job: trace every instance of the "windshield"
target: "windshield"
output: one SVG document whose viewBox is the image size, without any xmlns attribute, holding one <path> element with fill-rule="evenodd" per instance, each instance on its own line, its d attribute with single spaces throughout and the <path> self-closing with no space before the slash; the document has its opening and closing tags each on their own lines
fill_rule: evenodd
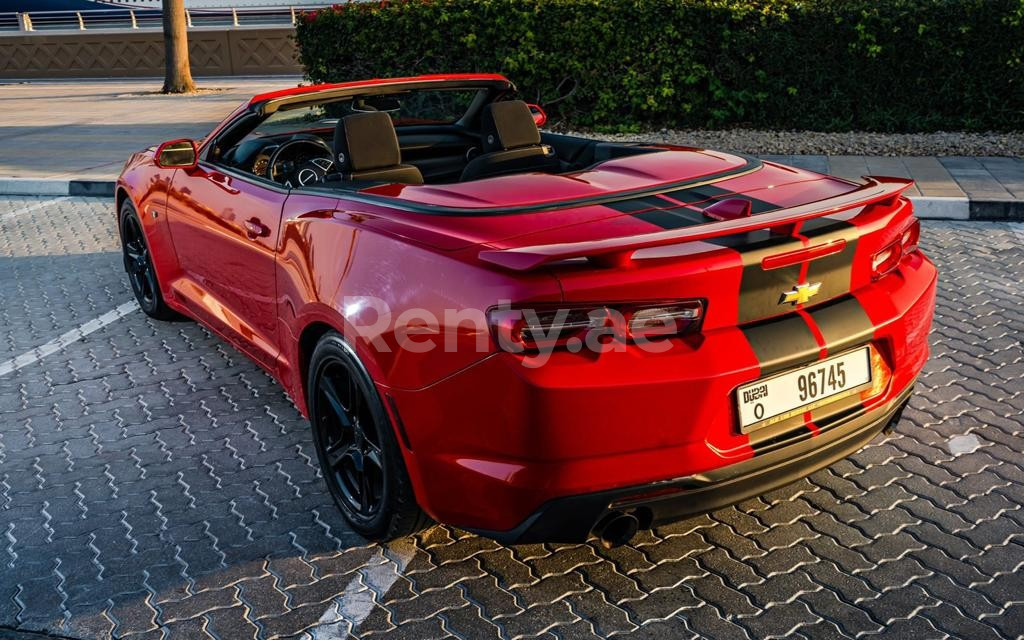
<svg viewBox="0 0 1024 640">
<path fill-rule="evenodd" d="M 456 123 L 464 116 L 481 90 L 477 89 L 451 89 L 418 91 L 394 94 L 364 95 L 333 102 L 301 106 L 289 109 L 282 109 L 273 113 L 252 132 L 248 137 L 259 137 L 317 129 L 334 125 L 338 119 L 352 113 L 372 111 L 382 111 L 388 113 L 396 126 L 409 125 L 440 125 Z"/>
</svg>

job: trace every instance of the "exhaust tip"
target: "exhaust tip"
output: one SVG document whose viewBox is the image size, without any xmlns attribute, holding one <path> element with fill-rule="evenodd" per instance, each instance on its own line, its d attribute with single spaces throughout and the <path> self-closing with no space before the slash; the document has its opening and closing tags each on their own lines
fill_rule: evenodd
<svg viewBox="0 0 1024 640">
<path fill-rule="evenodd" d="M 633 514 L 615 513 L 608 517 L 600 528 L 595 532 L 605 550 L 621 546 L 627 543 L 635 536 L 639 529 L 639 521 Z"/>
</svg>

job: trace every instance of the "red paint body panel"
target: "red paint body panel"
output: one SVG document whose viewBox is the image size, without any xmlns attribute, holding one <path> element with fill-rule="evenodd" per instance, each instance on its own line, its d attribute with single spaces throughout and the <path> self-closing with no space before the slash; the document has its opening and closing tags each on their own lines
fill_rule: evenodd
<svg viewBox="0 0 1024 640">
<path fill-rule="evenodd" d="M 607 161 L 590 170 L 565 174 L 524 173 L 487 178 L 464 183 L 440 185 L 391 185 L 368 189 L 364 192 L 395 198 L 397 207 L 404 201 L 425 205 L 455 207 L 470 209 L 556 204 L 563 200 L 621 193 L 625 191 L 654 188 L 683 180 L 697 179 L 740 168 L 746 163 L 744 159 L 733 155 L 679 147 L 664 147 L 667 151 Z"/>
<path fill-rule="evenodd" d="M 936 270 L 919 251 L 903 258 L 896 270 L 876 281 L 871 274 L 872 255 L 895 240 L 912 219 L 912 205 L 898 194 L 804 218 L 782 229 L 643 246 L 615 263 L 551 260 L 516 271 L 482 258 L 557 246 L 570 258 L 591 255 L 580 247 L 643 243 L 652 234 L 672 234 L 655 225 L 658 210 L 698 216 L 711 195 L 683 189 L 658 197 L 659 188 L 683 181 L 712 183 L 720 197 L 743 196 L 779 212 L 812 210 L 812 203 L 846 198 L 861 185 L 767 162 L 747 172 L 742 156 L 685 148 L 668 149 L 614 159 L 568 175 L 524 173 L 455 184 L 377 186 L 360 192 L 286 190 L 202 163 L 192 170 L 161 169 L 154 164 L 151 151 L 133 155 L 118 182 L 118 200 L 129 198 L 140 215 L 167 304 L 207 325 L 278 378 L 301 410 L 306 412 L 304 333 L 327 326 L 347 335 L 409 439 L 403 453 L 419 502 L 435 519 L 464 527 L 494 531 L 514 529 L 550 499 L 641 485 L 723 468 L 759 455 L 756 441 L 737 427 L 736 388 L 763 376 L 770 367 L 752 337 L 752 326 L 799 317 L 816 339 L 809 361 L 833 355 L 849 347 L 819 311 L 840 303 L 857 306 L 870 324 L 860 342 L 875 345 L 894 372 L 883 394 L 863 402 L 869 413 L 902 394 L 924 366 L 935 294 Z M 444 319 L 446 309 L 486 310 L 504 299 L 518 303 L 612 303 L 701 298 L 707 308 L 699 334 L 671 339 L 670 351 L 650 354 L 633 345 L 604 355 L 556 351 L 542 367 L 524 367 L 522 356 L 501 351 L 488 333 L 446 321 L 410 338 L 448 340 L 457 348 L 419 353 L 397 347 L 404 337 L 386 323 L 357 339 L 352 327 L 373 325 L 377 315 L 370 298 L 385 302 L 394 316 L 418 308 Z M 789 307 L 764 298 L 807 278 L 842 282 L 808 304 Z M 270 100 L 356 86 L 376 87 L 394 81 L 377 81 L 299 88 L 255 96 L 214 131 L 219 131 L 250 107 Z M 656 195 L 630 210 L 597 199 L 645 190 Z M 439 80 L 505 81 L 500 75 L 432 76 Z M 841 251 L 805 251 L 840 238 Z M 776 214 L 755 212 L 751 217 L 714 224 L 740 224 Z M 539 206 L 528 212 L 502 213 L 500 208 Z M 437 207 L 457 207 L 454 215 L 432 212 Z M 775 266 L 763 277 L 762 259 Z"/>
</svg>

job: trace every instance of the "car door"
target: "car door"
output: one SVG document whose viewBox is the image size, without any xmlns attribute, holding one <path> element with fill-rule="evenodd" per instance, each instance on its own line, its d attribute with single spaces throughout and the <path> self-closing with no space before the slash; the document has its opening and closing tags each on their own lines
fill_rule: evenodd
<svg viewBox="0 0 1024 640">
<path fill-rule="evenodd" d="M 182 275 L 173 285 L 176 295 L 199 317 L 267 368 L 275 369 L 278 353 L 277 334 L 275 257 L 283 207 L 289 191 L 270 184 L 236 178 L 204 162 L 193 169 L 176 171 L 169 191 L 167 213 L 170 230 Z"/>
</svg>

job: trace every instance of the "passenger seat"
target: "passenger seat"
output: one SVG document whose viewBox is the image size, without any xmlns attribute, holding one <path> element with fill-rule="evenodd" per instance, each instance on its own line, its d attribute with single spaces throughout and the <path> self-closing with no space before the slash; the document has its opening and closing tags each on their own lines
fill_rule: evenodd
<svg viewBox="0 0 1024 640">
<path fill-rule="evenodd" d="M 464 181 L 513 173 L 537 171 L 556 172 L 561 169 L 561 163 L 551 147 L 541 144 L 540 134 L 527 104 L 522 101 L 504 101 L 487 104 L 481 115 L 482 154 L 472 159 L 463 170 L 460 181 Z"/>
</svg>

